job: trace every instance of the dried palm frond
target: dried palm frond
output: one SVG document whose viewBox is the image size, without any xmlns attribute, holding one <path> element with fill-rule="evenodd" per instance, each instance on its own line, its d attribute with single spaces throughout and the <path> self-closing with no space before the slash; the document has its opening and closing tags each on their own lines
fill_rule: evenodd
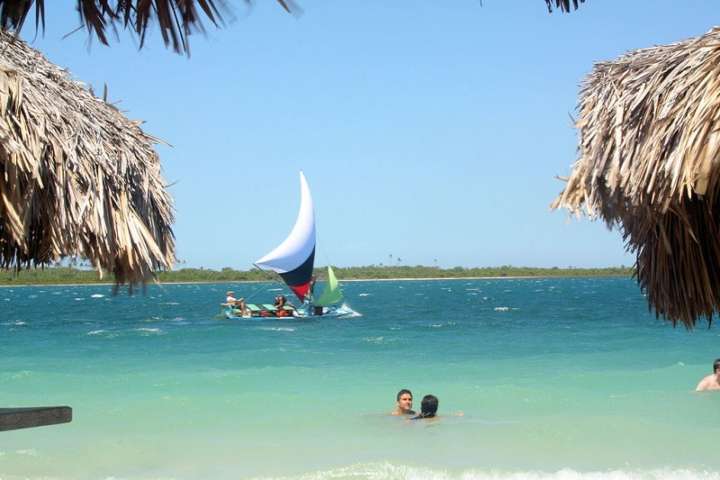
<svg viewBox="0 0 720 480">
<path fill-rule="evenodd" d="M 150 26 L 155 25 L 159 27 L 164 44 L 171 47 L 177 52 L 189 53 L 189 35 L 194 32 L 204 32 L 203 19 L 217 26 L 222 25 L 227 17 L 231 15 L 227 0 L 76 0 L 74 9 L 79 13 L 81 25 L 86 28 L 91 35 L 95 35 L 101 43 L 108 45 L 107 30 L 121 27 L 133 31 L 139 38 L 140 48 L 144 45 L 146 34 Z M 19 32 L 22 28 L 30 13 L 34 11 L 36 28 L 45 28 L 45 0 L 0 0 L 0 26 L 3 30 Z M 292 0 L 275 0 L 279 5 L 290 13 L 299 11 Z M 253 0 L 242 0 L 245 4 L 250 4 Z M 68 2 L 68 7 L 72 6 L 72 2 Z"/>
<path fill-rule="evenodd" d="M 597 63 L 581 89 L 577 127 L 579 131 L 579 157 L 563 191 L 553 203 L 552 208 L 564 207 L 578 214 L 582 212 L 603 218 L 609 227 L 618 226 L 623 233 L 629 250 L 637 254 L 637 279 L 655 313 L 691 328 L 700 316 L 710 321 L 720 307 L 720 138 L 720 29 L 716 28 L 702 36 L 669 45 L 633 51 L 614 61 Z"/>
<path fill-rule="evenodd" d="M 159 27 L 164 44 L 172 47 L 174 51 L 188 53 L 190 48 L 188 37 L 194 32 L 204 32 L 203 19 L 217 27 L 223 25 L 226 19 L 231 16 L 230 1 L 226 0 L 76 0 L 75 7 L 79 14 L 81 26 L 85 28 L 103 44 L 108 45 L 107 28 L 114 30 L 119 26 L 131 30 L 138 36 L 140 47 L 144 45 L 147 31 L 150 26 L 155 25 Z M 29 14 L 34 11 L 36 29 L 45 29 L 45 0 L 0 0 L 0 26 L 3 30 L 20 32 Z M 575 9 L 586 0 L 544 0 L 550 13 L 555 8 L 565 12 Z M 299 13 L 302 9 L 292 0 L 275 0 L 287 13 Z M 251 4 L 253 0 L 237 0 L 237 3 Z"/>
<path fill-rule="evenodd" d="M 157 270 L 170 268 L 174 262 L 173 207 L 161 175 L 159 158 L 153 147 L 156 141 L 141 130 L 138 122 L 127 119 L 116 108 L 95 97 L 80 84 L 72 80 L 67 72 L 52 64 L 38 52 L 6 33 L 0 33 L 0 268 L 13 268 L 47 264 L 68 256 L 86 257 L 96 268 L 113 273 L 118 283 L 143 281 Z"/>
<path fill-rule="evenodd" d="M 564 12 L 571 12 L 571 5 L 576 11 L 578 8 L 580 3 L 584 3 L 586 0 L 545 0 L 547 7 L 549 12 L 552 13 L 553 7 L 553 3 L 556 8 Z"/>
</svg>

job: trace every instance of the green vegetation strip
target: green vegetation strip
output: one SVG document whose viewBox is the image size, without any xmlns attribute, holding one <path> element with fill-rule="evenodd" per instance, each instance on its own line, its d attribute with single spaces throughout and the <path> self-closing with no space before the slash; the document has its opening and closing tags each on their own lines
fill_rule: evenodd
<svg viewBox="0 0 720 480">
<path fill-rule="evenodd" d="M 611 276 L 629 277 L 634 274 L 634 269 L 626 267 L 590 268 L 541 268 L 508 266 L 473 268 L 456 267 L 448 269 L 424 266 L 363 266 L 359 267 L 334 268 L 336 276 L 342 280 L 445 278 L 490 277 L 588 277 Z M 114 277 L 106 275 L 101 279 L 95 270 L 66 267 L 49 267 L 42 269 L 33 269 L 16 271 L 0 271 L 0 285 L 36 285 L 113 283 Z M 258 270 L 243 271 L 226 268 L 220 270 L 185 268 L 178 270 L 158 273 L 157 278 L 161 283 L 204 282 L 269 281 L 278 279 L 276 275 Z M 314 271 L 319 280 L 324 280 L 326 273 L 325 267 L 319 267 Z"/>
</svg>

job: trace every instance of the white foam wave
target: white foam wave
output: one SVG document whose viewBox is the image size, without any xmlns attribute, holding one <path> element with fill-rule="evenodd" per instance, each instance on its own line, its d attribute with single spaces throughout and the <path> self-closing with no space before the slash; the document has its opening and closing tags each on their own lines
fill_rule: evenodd
<svg viewBox="0 0 720 480">
<path fill-rule="evenodd" d="M 683 469 L 620 470 L 595 471 L 583 472 L 567 468 L 553 472 L 533 471 L 472 470 L 454 471 L 440 470 L 382 463 L 352 465 L 352 466 L 285 477 L 256 477 L 252 480 L 437 480 L 692 480 L 720 480 L 720 472 Z"/>
<path fill-rule="evenodd" d="M 36 457 L 38 454 L 36 450 L 34 449 L 20 449 L 15 451 L 16 454 L 20 455 L 24 455 Z"/>
<path fill-rule="evenodd" d="M 106 296 L 103 294 L 93 294 L 92 293 L 91 298 L 102 298 Z"/>
<path fill-rule="evenodd" d="M 448 326 L 455 326 L 456 324 L 456 322 L 450 321 L 445 323 L 441 323 L 431 324 L 430 327 L 433 328 L 442 328 Z"/>
<path fill-rule="evenodd" d="M 91 336 L 103 334 L 106 331 L 102 329 L 97 329 L 99 330 L 94 330 L 87 332 L 86 336 L 87 335 Z"/>
<path fill-rule="evenodd" d="M 353 310 L 350 306 L 345 303 L 344 302 L 341 306 L 335 309 L 334 316 L 339 317 L 344 319 L 362 317 L 361 313 Z"/>
<path fill-rule="evenodd" d="M 281 291 L 284 289 L 280 288 L 272 288 L 274 289 L 269 289 L 266 291 L 271 292 Z"/>
<path fill-rule="evenodd" d="M 383 336 L 378 336 L 376 337 L 364 337 L 363 340 L 364 341 L 368 343 L 377 344 L 381 344 L 385 341 Z"/>
<path fill-rule="evenodd" d="M 296 331 L 296 329 L 291 327 L 260 327 L 259 330 L 269 331 L 288 332 L 292 332 Z"/>
<path fill-rule="evenodd" d="M 81 297 L 75 297 L 74 300 L 77 301 L 82 301 L 85 299 Z"/>
<path fill-rule="evenodd" d="M 159 328 L 155 328 L 139 327 L 141 328 L 137 328 L 134 330 L 140 332 L 143 334 L 163 334 L 164 332 Z"/>
<path fill-rule="evenodd" d="M 361 293 L 357 295 L 360 297 L 366 297 L 370 295 L 369 293 Z"/>
<path fill-rule="evenodd" d="M 500 306 L 502 307 L 496 307 L 495 306 L 494 311 L 499 312 L 506 312 L 510 310 L 510 307 L 504 306 Z"/>
</svg>

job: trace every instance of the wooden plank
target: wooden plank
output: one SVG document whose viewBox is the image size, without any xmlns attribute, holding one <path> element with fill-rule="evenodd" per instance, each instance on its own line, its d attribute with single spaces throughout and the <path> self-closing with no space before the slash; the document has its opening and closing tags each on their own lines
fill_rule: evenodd
<svg viewBox="0 0 720 480">
<path fill-rule="evenodd" d="M 72 408 L 68 406 L 56 406 L 52 407 L 7 408 L 0 408 L 0 431 L 28 428 L 51 425 L 70 422 L 72 419 Z"/>
</svg>

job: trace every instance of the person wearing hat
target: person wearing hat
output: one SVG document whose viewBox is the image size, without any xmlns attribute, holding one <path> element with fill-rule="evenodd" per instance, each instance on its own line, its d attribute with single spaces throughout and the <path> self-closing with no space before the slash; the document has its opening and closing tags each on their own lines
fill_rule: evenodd
<svg viewBox="0 0 720 480">
<path fill-rule="evenodd" d="M 246 304 L 244 298 L 236 299 L 233 291 L 227 291 L 226 294 L 226 305 L 240 310 L 240 315 L 244 316 L 248 315 Z"/>
</svg>

